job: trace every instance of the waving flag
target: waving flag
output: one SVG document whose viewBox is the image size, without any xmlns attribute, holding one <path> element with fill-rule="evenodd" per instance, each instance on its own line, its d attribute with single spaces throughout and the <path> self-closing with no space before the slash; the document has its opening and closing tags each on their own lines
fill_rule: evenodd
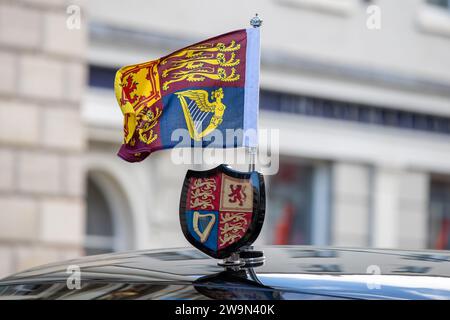
<svg viewBox="0 0 450 320">
<path fill-rule="evenodd" d="M 154 151 L 176 147 L 210 146 L 217 147 L 255 147 L 257 142 L 255 136 L 249 136 L 245 140 L 243 134 L 233 139 L 226 139 L 227 129 L 256 130 L 259 98 L 259 68 L 260 58 L 259 27 L 235 31 L 206 40 L 179 50 L 159 59 L 143 63 L 123 67 L 117 72 L 115 80 L 115 94 L 124 117 L 124 140 L 118 154 L 123 159 L 130 162 L 141 161 Z M 189 141 L 173 138 L 173 132 L 178 129 L 186 129 L 189 134 Z M 221 142 L 210 137 L 219 130 L 224 138 Z"/>
</svg>

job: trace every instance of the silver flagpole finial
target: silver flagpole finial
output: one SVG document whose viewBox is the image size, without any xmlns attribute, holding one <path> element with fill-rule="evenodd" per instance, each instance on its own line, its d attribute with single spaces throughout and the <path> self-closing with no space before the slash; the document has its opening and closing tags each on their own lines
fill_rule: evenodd
<svg viewBox="0 0 450 320">
<path fill-rule="evenodd" d="M 261 20 L 257 13 L 256 12 L 255 18 L 254 16 L 250 21 L 250 25 L 254 27 L 255 28 L 257 28 L 261 26 L 263 21 L 262 18 Z"/>
</svg>

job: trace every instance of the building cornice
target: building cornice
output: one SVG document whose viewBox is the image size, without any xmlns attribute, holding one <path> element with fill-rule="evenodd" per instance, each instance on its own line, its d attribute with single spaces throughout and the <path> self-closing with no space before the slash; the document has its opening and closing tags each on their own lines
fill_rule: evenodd
<svg viewBox="0 0 450 320">
<path fill-rule="evenodd" d="M 273 68 L 291 73 L 295 72 L 302 73 L 307 73 L 361 83 L 361 82 L 378 86 L 408 91 L 420 92 L 424 94 L 437 95 L 450 98 L 450 83 L 412 74 L 365 66 L 348 64 L 337 62 L 323 61 L 310 57 L 295 55 L 271 49 L 263 49 L 261 61 L 263 68 Z M 192 36 L 176 35 L 159 32 L 151 32 L 120 27 L 94 22 L 90 24 L 89 33 L 91 42 L 107 45 L 115 45 L 119 44 L 129 50 L 136 49 L 140 51 L 147 50 L 153 52 L 159 50 L 169 52 L 201 40 Z"/>
</svg>

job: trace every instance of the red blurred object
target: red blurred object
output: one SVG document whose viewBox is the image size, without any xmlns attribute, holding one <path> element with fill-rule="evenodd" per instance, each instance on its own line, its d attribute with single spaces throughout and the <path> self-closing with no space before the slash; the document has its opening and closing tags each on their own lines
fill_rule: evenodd
<svg viewBox="0 0 450 320">
<path fill-rule="evenodd" d="M 285 183 L 295 183 L 297 175 L 298 169 L 295 165 L 289 164 L 283 164 L 278 173 L 274 178 L 275 181 Z"/>
<path fill-rule="evenodd" d="M 447 249 L 448 239 L 449 241 L 450 229 L 450 219 L 447 218 L 443 218 L 442 222 L 442 226 L 440 231 L 438 235 L 435 247 L 439 250 L 443 250 Z"/>
<path fill-rule="evenodd" d="M 289 240 L 291 232 L 291 227 L 293 222 L 294 214 L 294 207 L 291 203 L 287 203 L 283 209 L 281 216 L 276 225 L 275 230 L 274 240 L 274 244 L 279 245 L 284 245 L 289 244 Z"/>
</svg>

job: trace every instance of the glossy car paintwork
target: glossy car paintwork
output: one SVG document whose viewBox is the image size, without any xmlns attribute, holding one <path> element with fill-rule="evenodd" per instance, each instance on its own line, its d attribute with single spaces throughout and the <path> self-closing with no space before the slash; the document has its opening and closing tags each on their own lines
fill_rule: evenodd
<svg viewBox="0 0 450 320">
<path fill-rule="evenodd" d="M 267 260 L 263 266 L 226 271 L 217 265 L 217 261 L 194 249 L 186 248 L 159 250 L 150 250 L 92 256 L 31 269 L 11 276 L 0 281 L 0 299 L 266 299 L 450 299 L 450 251 L 413 251 L 335 248 L 320 248 L 304 246 L 274 246 L 255 249 L 263 250 Z M 81 289 L 71 290 L 65 285 L 68 277 L 67 268 L 71 265 L 79 266 L 81 271 Z"/>
</svg>

